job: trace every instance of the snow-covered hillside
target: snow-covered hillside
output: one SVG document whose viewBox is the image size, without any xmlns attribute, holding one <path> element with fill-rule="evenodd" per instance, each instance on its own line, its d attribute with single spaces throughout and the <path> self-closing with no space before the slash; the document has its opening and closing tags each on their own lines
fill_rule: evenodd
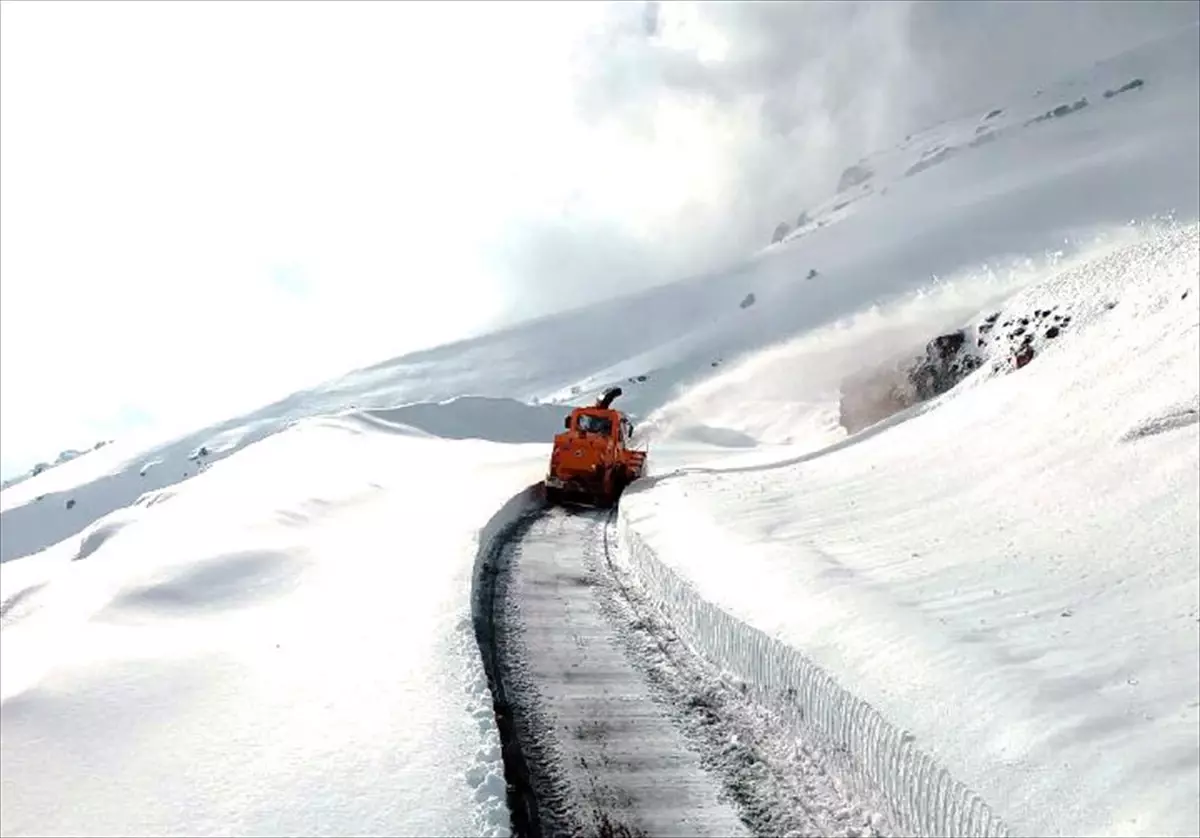
<svg viewBox="0 0 1200 838">
<path fill-rule="evenodd" d="M 1069 312 L 1073 325 L 1017 374 L 987 366 L 955 391 L 860 434 L 854 443 L 771 463 L 669 472 L 630 490 L 621 505 L 628 532 L 660 562 L 688 580 L 699 597 L 807 657 L 916 740 L 955 776 L 990 801 L 1005 801 L 1004 816 L 1017 835 L 1186 834 L 1195 829 L 1200 729 L 1200 295 L 1200 228 L 1193 224 L 1116 251 L 1016 294 L 1000 308 L 1002 322 L 1053 308 Z M 730 400 L 762 374 L 772 386 L 778 365 L 752 364 L 715 396 Z M 763 678 L 761 661 L 730 661 L 750 679 Z M 699 640 L 715 649 L 729 647 L 730 639 L 702 630 Z M 803 365 L 803 340 L 779 353 Z M 749 403 L 743 422 L 772 421 L 753 416 L 762 404 Z"/>
<path fill-rule="evenodd" d="M 470 587 L 482 530 L 523 509 L 522 490 L 539 480 L 566 405 L 619 383 L 641 438 L 651 444 L 650 475 L 622 500 L 620 527 L 627 566 L 689 644 L 767 695 L 797 654 L 860 702 L 804 731 L 864 752 L 865 780 L 916 801 L 891 818 L 933 833 L 944 797 L 929 773 L 880 776 L 888 750 L 855 722 L 869 706 L 1019 834 L 1196 834 L 1200 777 L 1200 425 L 1200 51 L 1194 27 L 982 113 L 933 127 L 871 157 L 794 231 L 732 269 L 378 364 L 185 437 L 146 444 L 117 440 L 0 492 L 1 831 L 5 834 L 508 834 L 508 814 L 496 723 L 471 624 Z M 937 335 L 954 335 L 955 387 L 926 401 L 871 392 L 868 427 L 847 433 L 844 405 L 863 396 L 864 381 L 895 381 Z"/>
</svg>

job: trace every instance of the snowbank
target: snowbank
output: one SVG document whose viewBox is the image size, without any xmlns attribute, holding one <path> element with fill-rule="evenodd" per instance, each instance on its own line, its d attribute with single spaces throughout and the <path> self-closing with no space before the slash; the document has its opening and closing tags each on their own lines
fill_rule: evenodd
<svg viewBox="0 0 1200 838">
<path fill-rule="evenodd" d="M 3 696 L 1 831 L 5 834 L 504 835 L 510 827 L 501 759 L 491 700 L 472 629 L 469 596 L 479 531 L 516 486 L 541 477 L 543 446 L 504 446 L 478 441 L 451 442 L 381 431 L 370 422 L 349 417 L 306 422 L 251 446 L 175 488 L 171 500 L 139 507 L 80 549 L 74 540 L 4 565 L 0 674 Z"/>
<path fill-rule="evenodd" d="M 1196 832 L 1196 501 L 1195 231 L 1176 232 L 1167 256 L 1132 251 L 1023 292 L 996 324 L 1055 306 L 1073 322 L 1053 338 L 1040 330 L 1033 359 L 1016 369 L 999 343 L 980 354 L 991 360 L 953 391 L 847 437 L 837 413 L 846 377 L 966 322 L 975 341 L 994 302 L 1084 254 L 1100 232 L 1157 214 L 1200 215 L 1200 58 L 1193 28 L 1124 55 L 1029 100 L 940 124 L 860 163 L 872 175 L 808 212 L 788 239 L 730 269 L 377 364 L 180 438 L 148 444 L 116 441 L 0 492 L 0 690 L 4 694 L 0 832 L 486 834 L 506 824 L 494 721 L 467 611 L 477 532 L 515 492 L 539 478 L 563 409 L 535 403 L 589 400 L 610 383 L 626 387 L 621 404 L 651 436 L 653 478 L 627 496 L 621 513 L 634 560 L 698 645 L 765 688 L 794 681 L 822 713 L 799 720 L 844 746 L 897 796 L 900 822 L 978 834 L 997 828 L 967 786 L 1018 832 Z M 1084 93 L 1090 106 L 1026 126 L 1028 120 Z M 1144 85 L 1105 98 L 1134 77 Z"/>
<path fill-rule="evenodd" d="M 0 562 L 28 555 L 80 533 L 84 541 L 96 538 L 95 526 L 112 513 L 124 520 L 126 508 L 166 499 L 173 487 L 248 446 L 292 426 L 297 420 L 290 415 L 273 413 L 274 405 L 252 415 L 146 448 L 122 442 L 97 450 L 21 482 L 0 494 Z M 415 403 L 394 407 L 352 410 L 342 414 L 346 422 L 372 421 L 377 429 L 450 439 L 476 439 L 510 443 L 544 442 L 561 429 L 565 411 L 561 407 L 527 404 L 507 398 L 462 397 L 435 403 Z"/>
<path fill-rule="evenodd" d="M 1008 834 L 1007 827 L 979 796 L 960 782 L 917 746 L 912 732 L 894 726 L 870 704 L 841 687 L 836 680 L 794 648 L 775 639 L 697 595 L 686 579 L 657 557 L 623 513 L 619 516 L 620 559 L 634 569 L 648 593 L 689 645 L 713 663 L 748 685 L 755 699 L 783 709 L 796 739 L 819 746 L 833 757 L 841 775 L 861 798 L 869 800 L 893 825 L 908 834 L 948 836 L 996 836 Z"/>
<path fill-rule="evenodd" d="M 549 405 L 530 405 L 512 399 L 467 396 L 436 403 L 416 403 L 389 409 L 363 410 L 366 415 L 392 423 L 412 427 L 438 437 L 449 439 L 483 439 L 496 442 L 519 443 L 545 443 L 563 429 L 563 420 L 569 411 L 561 406 Z"/>
<path fill-rule="evenodd" d="M 1195 802 L 1200 782 L 1200 570 L 1200 440 L 1196 424 L 1200 414 L 1200 227 L 1191 224 L 1155 234 L 1025 289 L 1000 308 L 1001 322 L 1051 307 L 1072 317 L 1072 328 L 1047 341 L 1023 368 L 985 366 L 949 393 L 856 437 L 787 463 L 663 475 L 622 499 L 622 527 L 634 564 L 695 645 L 765 691 L 796 688 L 808 723 L 849 750 L 859 769 L 899 793 L 901 823 L 980 835 L 995 827 L 971 817 L 965 789 L 951 789 L 935 764 L 981 797 L 1012 831 L 1027 835 L 1195 834 L 1200 827 Z M 902 731 L 914 737 L 907 757 Z"/>
<path fill-rule="evenodd" d="M 109 514 L 133 505 L 140 505 L 243 448 L 290 425 L 288 419 L 247 417 L 164 442 L 147 445 L 138 440 L 120 441 L 71 460 L 5 489 L 0 495 L 0 562 L 32 554 L 80 533 Z"/>
</svg>

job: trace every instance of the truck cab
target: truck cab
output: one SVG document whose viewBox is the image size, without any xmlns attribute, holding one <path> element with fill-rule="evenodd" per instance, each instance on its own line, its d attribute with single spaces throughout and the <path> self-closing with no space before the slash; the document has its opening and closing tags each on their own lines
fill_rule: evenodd
<svg viewBox="0 0 1200 838">
<path fill-rule="evenodd" d="M 614 503 L 628 483 L 642 476 L 646 452 L 632 448 L 633 425 L 625 415 L 609 406 L 613 398 L 621 394 L 619 387 L 607 392 L 594 406 L 574 408 L 564 419 L 564 431 L 555 435 L 545 485 L 548 500 L 552 502 L 569 499 L 589 505 L 606 506 Z"/>
</svg>

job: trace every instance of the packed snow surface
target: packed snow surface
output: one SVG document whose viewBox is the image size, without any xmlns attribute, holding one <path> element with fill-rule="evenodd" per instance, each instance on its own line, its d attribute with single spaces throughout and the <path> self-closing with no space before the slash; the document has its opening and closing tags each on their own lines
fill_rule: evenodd
<svg viewBox="0 0 1200 838">
<path fill-rule="evenodd" d="M 755 628 L 798 649 L 915 738 L 920 745 L 999 810 L 1020 835 L 1193 834 L 1199 826 L 1196 804 L 1200 780 L 1200 343 L 1200 227 L 1193 224 L 1129 246 L 1024 291 L 1003 304 L 1001 319 L 1058 306 L 1073 318 L 1072 327 L 1018 372 L 994 375 L 989 371 L 879 432 L 797 458 L 750 466 L 676 471 L 626 493 L 621 512 L 653 554 L 688 579 L 699 595 Z"/>
<path fill-rule="evenodd" d="M 613 626 L 603 613 L 597 589 L 603 577 L 596 566 L 602 549 L 597 532 L 607 525 L 603 516 L 584 517 L 557 510 L 534 522 L 521 542 L 510 547 L 511 578 L 507 586 L 508 612 L 498 615 L 500 642 L 524 667 L 504 673 L 511 701 L 525 704 L 524 717 L 529 739 L 538 738 L 546 751 L 553 749 L 555 770 L 542 779 L 544 812 L 549 798 L 572 819 L 549 834 L 626 834 L 712 836 L 749 836 L 728 798 L 721 800 L 719 779 L 702 768 L 699 756 L 669 717 L 668 708 L 652 699 L 650 688 L 614 638 Z"/>
<path fill-rule="evenodd" d="M 72 541 L 4 567 L 4 575 L 2 787 L 4 834 L 300 834 L 453 835 L 507 834 L 508 820 L 498 739 L 470 621 L 469 591 L 476 520 L 485 519 L 519 483 L 535 478 L 540 450 L 482 442 L 455 443 L 380 432 L 375 425 L 349 418 L 310 421 L 249 448 L 181 486 L 169 501 L 145 509 L 97 550 L 77 562 Z M 455 483 L 453 473 L 472 469 L 470 491 Z"/>
<path fill-rule="evenodd" d="M 808 223 L 730 269 L 381 363 L 180 438 L 117 441 L 61 462 L 0 492 L 0 833 L 9 834 L 507 834 L 508 823 L 495 722 L 469 620 L 471 576 L 480 530 L 506 500 L 539 478 L 564 409 L 615 383 L 650 452 L 651 476 L 622 502 L 625 524 L 714 607 L 802 652 L 902 729 L 1019 832 L 1035 834 L 1196 834 L 1200 777 L 1197 427 L 1197 218 L 1200 214 L 1200 43 L 1193 27 L 1018 100 L 922 131 L 861 162 L 872 175 L 808 212 Z M 975 340 L 990 312 L 1009 324 L 1050 308 L 1072 320 L 1052 336 L 1039 320 L 1033 360 L 989 343 L 985 364 L 950 391 L 849 437 L 838 421 L 838 399 L 849 379 L 963 326 Z"/>
</svg>

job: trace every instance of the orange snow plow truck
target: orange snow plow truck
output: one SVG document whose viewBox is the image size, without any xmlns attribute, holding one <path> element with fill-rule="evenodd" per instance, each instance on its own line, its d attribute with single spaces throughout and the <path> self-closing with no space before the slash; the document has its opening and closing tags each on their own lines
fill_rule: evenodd
<svg viewBox="0 0 1200 838">
<path fill-rule="evenodd" d="M 620 387 L 614 387 L 604 393 L 593 406 L 575 408 L 564 420 L 565 431 L 555 434 L 548 472 L 544 482 L 547 502 L 553 505 L 562 504 L 608 507 L 616 502 L 627 485 L 643 475 L 647 452 L 629 447 L 633 426 L 626 416 L 609 405 L 623 392 Z"/>
</svg>

